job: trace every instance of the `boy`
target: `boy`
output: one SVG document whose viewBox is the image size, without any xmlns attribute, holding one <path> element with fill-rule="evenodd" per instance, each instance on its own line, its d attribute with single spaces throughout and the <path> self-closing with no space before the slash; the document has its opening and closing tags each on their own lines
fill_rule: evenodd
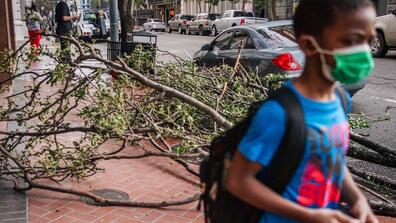
<svg viewBox="0 0 396 223">
<path fill-rule="evenodd" d="M 349 137 L 349 128 L 345 113 L 342 107 L 340 98 L 335 92 L 335 81 L 347 84 L 355 83 L 366 78 L 373 68 L 374 64 L 368 44 L 375 34 L 374 27 L 376 13 L 370 0 L 301 0 L 294 16 L 294 28 L 296 40 L 306 57 L 305 69 L 300 77 L 286 84 L 296 95 L 302 108 L 308 133 L 305 152 L 297 170 L 282 195 L 278 195 L 257 179 L 257 174 L 267 166 L 278 147 L 285 131 L 285 111 L 276 101 L 267 101 L 257 112 L 247 133 L 239 144 L 238 151 L 233 158 L 227 182 L 228 190 L 236 196 L 264 211 L 259 223 L 288 223 L 293 222 L 322 223 L 350 223 L 354 222 L 369 223 L 377 223 L 378 221 L 372 212 L 365 197 L 358 189 L 345 165 L 345 154 L 348 147 Z M 336 210 L 341 195 L 352 207 L 351 211 L 353 218 L 346 215 Z M 349 108 L 351 102 L 349 97 Z"/>
</svg>

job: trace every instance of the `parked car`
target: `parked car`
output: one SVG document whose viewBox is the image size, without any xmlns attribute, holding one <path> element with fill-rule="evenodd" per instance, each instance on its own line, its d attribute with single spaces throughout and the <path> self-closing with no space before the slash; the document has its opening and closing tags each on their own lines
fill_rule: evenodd
<svg viewBox="0 0 396 223">
<path fill-rule="evenodd" d="M 377 34 L 377 35 L 372 42 L 371 45 L 372 52 L 375 57 L 382 57 L 386 55 L 389 49 L 395 48 L 396 50 L 396 9 L 394 10 L 393 10 L 391 14 L 383 16 L 377 18 L 377 21 L 375 26 Z"/>
<path fill-rule="evenodd" d="M 166 24 L 161 20 L 159 19 L 147 19 L 146 23 L 143 24 L 145 30 L 153 31 L 151 30 L 159 31 L 159 30 L 164 32 L 166 28 Z"/>
<path fill-rule="evenodd" d="M 181 34 L 185 33 L 188 20 L 189 21 L 191 21 L 194 16 L 188 15 L 176 14 L 168 23 L 168 32 L 170 33 L 173 31 L 178 31 L 179 34 Z"/>
<path fill-rule="evenodd" d="M 110 21 L 108 17 L 106 12 L 103 13 L 104 20 L 104 24 L 101 24 L 99 19 L 98 18 L 98 13 L 95 11 L 83 11 L 79 19 L 76 23 L 75 28 L 75 32 L 80 38 L 84 40 L 101 39 L 107 39 L 110 35 Z"/>
<path fill-rule="evenodd" d="M 218 33 L 231 27 L 237 26 L 248 25 L 267 22 L 269 20 L 265 18 L 256 18 L 252 12 L 247 12 L 239 10 L 227 10 L 222 13 L 219 19 L 216 19 L 216 20 L 212 22 L 211 30 L 211 34 L 215 37 Z"/>
<path fill-rule="evenodd" d="M 205 35 L 210 33 L 212 22 L 221 16 L 219 14 L 211 13 L 201 13 L 197 15 L 191 20 L 192 21 L 187 22 L 186 34 L 194 34 Z"/>
<path fill-rule="evenodd" d="M 232 66 L 235 65 L 237 58 L 240 52 L 240 62 L 242 66 L 249 71 L 263 75 L 274 73 L 286 74 L 288 78 L 294 78 L 300 76 L 303 70 L 305 59 L 303 52 L 299 48 L 295 38 L 291 20 L 283 20 L 247 26 L 240 26 L 229 28 L 218 35 L 210 44 L 206 44 L 194 54 L 194 59 L 198 65 L 210 67 L 225 64 Z M 344 88 L 352 95 L 362 88 L 363 88 L 366 82 L 365 81 L 352 85 L 345 85 Z"/>
</svg>

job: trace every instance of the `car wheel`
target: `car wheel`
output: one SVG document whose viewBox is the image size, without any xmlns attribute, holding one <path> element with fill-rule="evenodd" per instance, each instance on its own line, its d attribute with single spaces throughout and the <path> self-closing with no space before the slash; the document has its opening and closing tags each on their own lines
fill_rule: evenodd
<svg viewBox="0 0 396 223">
<path fill-rule="evenodd" d="M 204 31 L 203 26 L 200 26 L 199 29 L 199 33 L 197 33 L 201 36 L 205 35 L 204 34 Z"/>
<path fill-rule="evenodd" d="M 374 57 L 384 57 L 387 53 L 389 49 L 386 44 L 384 37 L 382 33 L 377 32 L 377 34 L 375 38 L 373 40 L 371 44 L 371 50 Z"/>
<path fill-rule="evenodd" d="M 171 27 L 169 25 L 167 28 L 168 33 L 171 33 L 172 31 Z"/>
<path fill-rule="evenodd" d="M 212 36 L 216 36 L 217 34 L 217 29 L 215 25 L 213 25 L 211 29 L 211 34 Z"/>
<path fill-rule="evenodd" d="M 181 34 L 183 34 L 182 26 L 180 24 L 178 28 L 178 33 Z"/>
</svg>

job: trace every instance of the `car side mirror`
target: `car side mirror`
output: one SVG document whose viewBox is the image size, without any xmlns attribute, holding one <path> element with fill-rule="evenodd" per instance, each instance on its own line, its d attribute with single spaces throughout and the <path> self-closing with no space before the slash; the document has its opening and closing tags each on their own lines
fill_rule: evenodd
<svg viewBox="0 0 396 223">
<path fill-rule="evenodd" d="M 211 45 L 212 44 L 206 44 L 202 46 L 201 49 L 201 50 L 206 51 L 211 51 L 213 49 Z"/>
</svg>

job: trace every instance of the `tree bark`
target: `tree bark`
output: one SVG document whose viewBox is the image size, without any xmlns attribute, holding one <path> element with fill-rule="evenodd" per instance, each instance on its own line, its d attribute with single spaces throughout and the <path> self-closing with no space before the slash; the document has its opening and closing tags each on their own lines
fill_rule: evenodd
<svg viewBox="0 0 396 223">
<path fill-rule="evenodd" d="M 122 42 L 127 42 L 128 38 L 128 33 L 129 33 L 133 32 L 134 22 L 133 17 L 132 19 L 132 14 L 133 0 L 118 0 L 118 5 L 120 18 L 121 26 L 121 38 Z"/>
<path fill-rule="evenodd" d="M 396 168 L 396 159 L 395 159 L 390 156 L 386 156 L 380 155 L 380 154 L 361 146 L 355 144 L 351 144 L 348 150 L 347 156 L 357 159 L 367 161 L 373 163 L 379 164 L 385 166 L 392 167 Z"/>
<path fill-rule="evenodd" d="M 396 158 L 396 150 L 386 146 L 380 143 L 371 141 L 367 139 L 364 137 L 352 132 L 350 135 L 351 140 L 356 142 L 371 149 L 384 156 L 389 156 L 393 158 Z"/>
</svg>

